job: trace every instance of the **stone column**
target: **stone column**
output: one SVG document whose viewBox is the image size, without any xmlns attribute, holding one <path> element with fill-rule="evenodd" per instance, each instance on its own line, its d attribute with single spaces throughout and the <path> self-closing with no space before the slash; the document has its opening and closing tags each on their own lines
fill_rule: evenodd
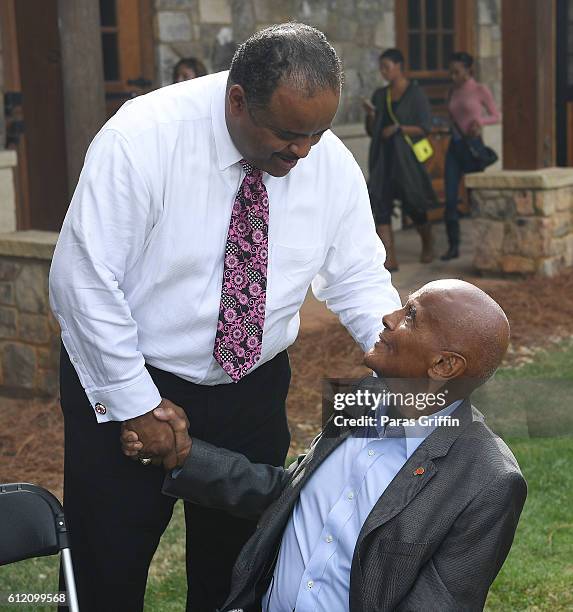
<svg viewBox="0 0 573 612">
<path fill-rule="evenodd" d="M 573 265 L 573 168 L 549 168 L 532 171 L 505 171 L 466 175 L 466 185 L 469 190 L 473 213 L 474 249 L 474 266 L 481 272 L 499 274 L 535 274 L 543 276 L 552 276 Z"/>
<path fill-rule="evenodd" d="M 16 202 L 14 182 L 14 171 L 17 164 L 17 156 L 15 151 L 11 150 L 0 150 L 0 226 L 2 232 L 12 232 L 16 230 Z"/>
<path fill-rule="evenodd" d="M 49 309 L 48 280 L 50 265 L 58 233 L 29 230 L 0 235 L 0 402 L 2 396 L 26 398 L 42 397 L 53 401 L 58 395 L 58 379 L 60 336 L 59 326 Z"/>
</svg>

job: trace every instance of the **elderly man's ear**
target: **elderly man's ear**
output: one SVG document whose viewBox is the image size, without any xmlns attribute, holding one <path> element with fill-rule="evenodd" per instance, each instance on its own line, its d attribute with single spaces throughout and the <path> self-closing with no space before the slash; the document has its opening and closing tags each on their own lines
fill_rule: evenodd
<svg viewBox="0 0 573 612">
<path fill-rule="evenodd" d="M 465 358 L 458 353 L 448 351 L 444 351 L 437 355 L 434 359 L 431 366 L 427 372 L 430 379 L 438 381 L 450 381 L 460 377 L 467 371 L 467 363 Z"/>
</svg>

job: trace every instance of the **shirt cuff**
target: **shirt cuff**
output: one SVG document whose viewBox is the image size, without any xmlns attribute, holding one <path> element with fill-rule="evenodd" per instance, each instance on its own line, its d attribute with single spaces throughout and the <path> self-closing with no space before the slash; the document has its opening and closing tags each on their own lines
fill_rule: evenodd
<svg viewBox="0 0 573 612">
<path fill-rule="evenodd" d="M 163 400 L 148 371 L 145 368 L 135 381 L 124 387 L 113 390 L 92 390 L 85 392 L 95 413 L 98 423 L 113 421 L 125 421 L 142 415 L 156 408 Z"/>
</svg>

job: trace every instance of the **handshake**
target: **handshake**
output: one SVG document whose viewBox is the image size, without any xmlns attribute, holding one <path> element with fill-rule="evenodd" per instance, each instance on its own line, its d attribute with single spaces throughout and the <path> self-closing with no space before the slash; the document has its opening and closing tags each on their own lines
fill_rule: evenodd
<svg viewBox="0 0 573 612">
<path fill-rule="evenodd" d="M 168 471 L 182 466 L 191 449 L 192 441 L 188 433 L 189 422 L 183 409 L 166 399 L 162 399 L 161 403 L 153 410 L 139 417 L 122 422 L 121 437 L 122 450 L 125 455 L 146 465 L 150 463 L 157 466 L 162 466 Z"/>
</svg>

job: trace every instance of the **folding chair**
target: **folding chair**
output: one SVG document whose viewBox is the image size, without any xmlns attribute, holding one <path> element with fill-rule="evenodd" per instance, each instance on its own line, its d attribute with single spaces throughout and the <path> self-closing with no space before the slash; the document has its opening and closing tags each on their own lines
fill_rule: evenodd
<svg viewBox="0 0 573 612">
<path fill-rule="evenodd" d="M 0 565 L 9 564 L 25 559 L 44 556 L 55 555 L 61 551 L 67 595 L 67 603 L 71 612 L 79 611 L 67 529 L 63 509 L 58 499 L 47 490 L 35 485 L 26 483 L 12 483 L 10 484 L 0 484 Z"/>
</svg>

